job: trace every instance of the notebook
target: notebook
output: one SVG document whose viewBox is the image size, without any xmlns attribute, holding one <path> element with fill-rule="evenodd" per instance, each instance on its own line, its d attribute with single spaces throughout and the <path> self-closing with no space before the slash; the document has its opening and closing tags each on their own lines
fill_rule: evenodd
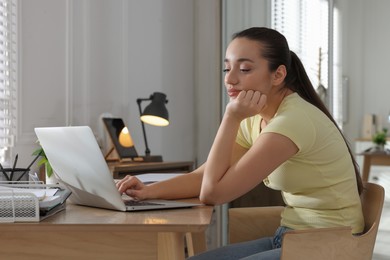
<svg viewBox="0 0 390 260">
<path fill-rule="evenodd" d="M 184 203 L 179 201 L 161 200 L 156 200 L 134 201 L 129 198 L 125 199 L 118 191 L 111 173 L 91 129 L 87 126 L 76 126 L 74 127 L 57 127 L 35 128 L 35 132 L 42 147 L 59 181 L 69 189 L 72 193 L 70 199 L 73 203 L 88 206 L 123 211 L 133 211 L 159 209 L 191 207 L 202 204 L 190 203 Z"/>
</svg>

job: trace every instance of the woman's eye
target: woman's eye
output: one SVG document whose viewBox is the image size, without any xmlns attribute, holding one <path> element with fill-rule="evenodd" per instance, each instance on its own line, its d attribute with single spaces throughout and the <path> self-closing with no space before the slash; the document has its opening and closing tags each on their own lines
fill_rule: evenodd
<svg viewBox="0 0 390 260">
<path fill-rule="evenodd" d="M 250 71 L 252 69 L 240 69 L 240 71 L 245 73 Z M 227 68 L 223 69 L 223 71 L 224 73 L 229 72 L 230 72 L 231 69 L 230 68 Z"/>
</svg>

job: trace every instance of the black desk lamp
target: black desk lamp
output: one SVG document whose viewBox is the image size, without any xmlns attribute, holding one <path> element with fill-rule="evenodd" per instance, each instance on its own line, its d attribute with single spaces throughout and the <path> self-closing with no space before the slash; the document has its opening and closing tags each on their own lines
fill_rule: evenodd
<svg viewBox="0 0 390 260">
<path fill-rule="evenodd" d="M 137 102 L 139 109 L 140 117 L 142 128 L 145 144 L 145 156 L 144 161 L 151 162 L 162 162 L 162 156 L 150 156 L 150 150 L 148 146 L 144 123 L 156 126 L 165 126 L 169 125 L 169 120 L 168 122 L 169 117 L 168 112 L 164 104 L 168 103 L 165 93 L 155 92 L 148 98 L 137 98 Z M 152 101 L 145 109 L 142 113 L 141 104 L 144 101 Z"/>
</svg>

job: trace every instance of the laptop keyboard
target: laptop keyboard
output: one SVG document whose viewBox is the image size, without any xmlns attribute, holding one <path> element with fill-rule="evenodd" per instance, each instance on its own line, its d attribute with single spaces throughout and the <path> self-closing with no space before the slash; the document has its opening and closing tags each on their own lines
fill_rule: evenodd
<svg viewBox="0 0 390 260">
<path fill-rule="evenodd" d="M 128 206 L 142 206 L 159 205 L 163 205 L 159 203 L 155 203 L 144 201 L 128 200 L 127 200 L 124 200 L 125 205 Z"/>
</svg>

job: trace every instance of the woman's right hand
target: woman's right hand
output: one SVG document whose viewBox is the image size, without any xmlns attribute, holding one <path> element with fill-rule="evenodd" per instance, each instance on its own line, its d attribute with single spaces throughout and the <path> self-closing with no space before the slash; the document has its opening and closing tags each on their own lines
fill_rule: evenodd
<svg viewBox="0 0 390 260">
<path fill-rule="evenodd" d="M 251 90 L 245 91 L 244 90 L 239 93 L 235 99 L 231 99 L 226 108 L 226 114 L 231 114 L 240 121 L 248 117 L 258 114 L 263 110 L 266 105 L 267 101 L 267 96 L 258 91 Z"/>
<path fill-rule="evenodd" d="M 128 175 L 116 183 L 116 186 L 121 195 L 122 194 L 124 193 L 133 198 L 137 200 L 143 200 L 148 198 L 147 195 L 148 186 L 142 183 L 137 177 L 129 175 Z"/>
</svg>

